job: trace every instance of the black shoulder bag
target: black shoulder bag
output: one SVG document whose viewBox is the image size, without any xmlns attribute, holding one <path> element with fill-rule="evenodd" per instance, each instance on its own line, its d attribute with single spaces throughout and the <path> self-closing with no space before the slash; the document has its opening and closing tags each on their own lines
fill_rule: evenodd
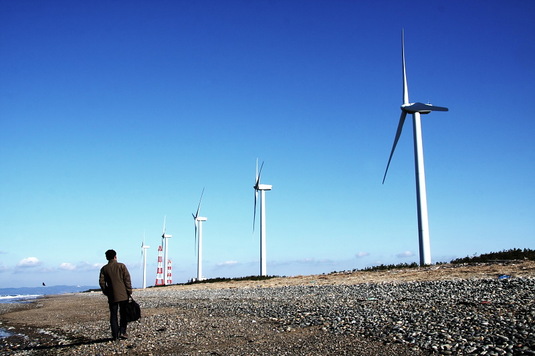
<svg viewBox="0 0 535 356">
<path fill-rule="evenodd" d="M 141 316 L 141 309 L 138 303 L 134 301 L 132 297 L 130 296 L 128 301 L 125 305 L 125 310 L 124 314 L 126 318 L 127 322 L 131 322 L 139 320 Z"/>
</svg>

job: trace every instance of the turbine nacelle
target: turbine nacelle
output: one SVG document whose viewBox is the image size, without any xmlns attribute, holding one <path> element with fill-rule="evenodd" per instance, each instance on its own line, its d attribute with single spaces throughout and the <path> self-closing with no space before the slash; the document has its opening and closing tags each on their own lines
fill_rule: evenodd
<svg viewBox="0 0 535 356">
<path fill-rule="evenodd" d="M 207 221 L 207 218 L 205 217 L 196 217 L 195 220 L 198 221 Z"/>
<path fill-rule="evenodd" d="M 412 103 L 406 104 L 401 105 L 401 110 L 407 113 L 411 113 L 412 114 L 417 112 L 421 114 L 428 114 L 432 111 L 448 111 L 448 108 L 437 106 L 431 105 L 433 104 L 428 104 L 417 102 L 416 103 Z"/>
<path fill-rule="evenodd" d="M 272 189 L 272 185 L 262 184 L 258 184 L 254 186 L 254 189 L 257 190 L 262 190 L 267 191 Z"/>
<path fill-rule="evenodd" d="M 162 236 L 162 238 L 171 238 L 172 236 L 173 235 L 169 235 L 164 233 Z"/>
</svg>

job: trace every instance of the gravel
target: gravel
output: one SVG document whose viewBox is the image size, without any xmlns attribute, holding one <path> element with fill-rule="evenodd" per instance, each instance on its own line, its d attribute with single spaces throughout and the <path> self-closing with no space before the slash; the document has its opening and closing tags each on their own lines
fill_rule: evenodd
<svg viewBox="0 0 535 356">
<path fill-rule="evenodd" d="M 423 355 L 430 354 L 535 355 L 535 278 L 511 278 L 501 279 L 484 279 L 321 286 L 316 285 L 254 288 L 187 290 L 158 288 L 135 291 L 134 297 L 141 306 L 143 315 L 140 321 L 129 324 L 129 340 L 109 342 L 109 325 L 105 309 L 98 318 L 69 322 L 54 329 L 48 328 L 32 331 L 32 338 L 5 338 L 2 354 L 26 355 L 43 354 L 138 354 L 221 355 L 280 354 Z M 82 299 L 88 302 L 92 299 L 102 301 L 102 294 L 84 294 Z"/>
</svg>

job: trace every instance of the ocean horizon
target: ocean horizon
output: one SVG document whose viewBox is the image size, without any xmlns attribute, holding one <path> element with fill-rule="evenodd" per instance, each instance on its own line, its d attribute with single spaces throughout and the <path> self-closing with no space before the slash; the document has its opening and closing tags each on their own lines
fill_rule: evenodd
<svg viewBox="0 0 535 356">
<path fill-rule="evenodd" d="M 59 285 L 55 286 L 28 287 L 12 288 L 0 288 L 0 303 L 21 303 L 28 302 L 47 295 L 56 295 L 82 292 L 95 289 L 101 289 L 97 286 L 80 286 Z"/>
</svg>

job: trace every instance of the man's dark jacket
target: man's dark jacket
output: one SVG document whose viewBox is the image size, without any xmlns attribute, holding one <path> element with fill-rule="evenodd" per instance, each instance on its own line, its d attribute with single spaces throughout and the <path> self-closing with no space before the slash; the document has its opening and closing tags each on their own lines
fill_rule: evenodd
<svg viewBox="0 0 535 356">
<path fill-rule="evenodd" d="M 108 298 L 108 302 L 117 302 L 126 301 L 132 293 L 132 289 L 130 275 L 125 265 L 122 263 L 117 262 L 117 260 L 113 259 L 109 260 L 108 264 L 102 267 L 100 271 L 99 282 L 102 291 Z"/>
</svg>

